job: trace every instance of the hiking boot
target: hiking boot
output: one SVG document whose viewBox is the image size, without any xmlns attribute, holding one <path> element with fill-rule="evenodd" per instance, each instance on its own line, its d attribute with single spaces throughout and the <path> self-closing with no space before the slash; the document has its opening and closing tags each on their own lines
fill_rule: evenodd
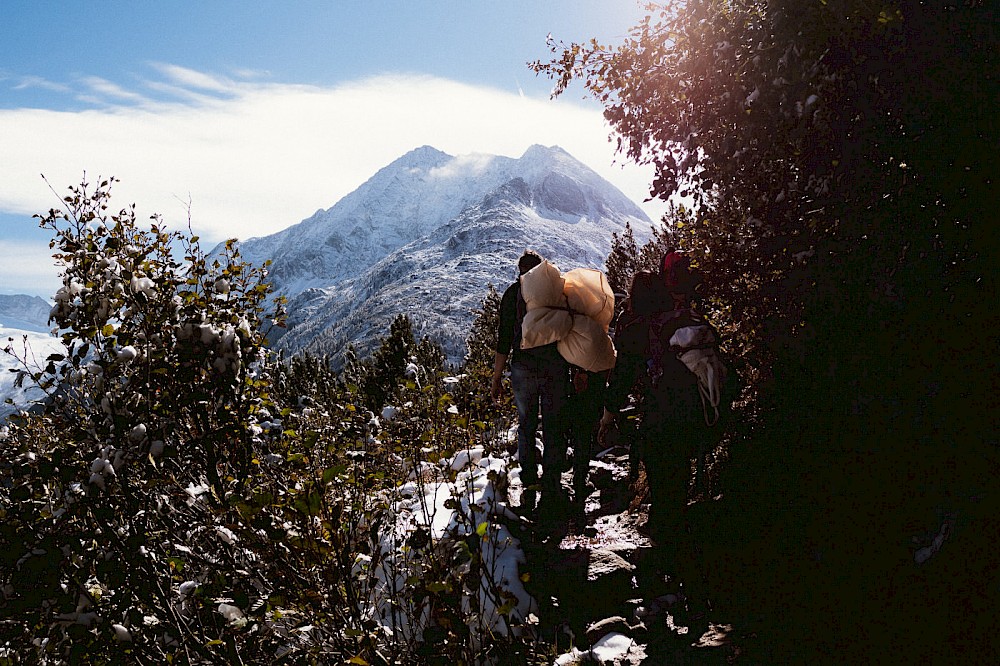
<svg viewBox="0 0 1000 666">
<path fill-rule="evenodd" d="M 688 634 L 689 638 L 696 642 L 709 630 L 711 623 L 709 618 L 710 606 L 706 601 L 688 599 L 685 617 L 680 620 L 689 630 Z"/>
<path fill-rule="evenodd" d="M 540 521 L 549 522 L 558 522 L 566 520 L 569 516 L 571 507 L 570 501 L 563 493 L 558 490 L 548 489 L 550 490 L 543 490 L 541 497 L 538 503 L 537 513 Z"/>
<path fill-rule="evenodd" d="M 521 492 L 519 504 L 510 508 L 518 515 L 527 518 L 529 518 L 535 515 L 537 506 L 537 490 L 533 487 L 527 487 Z"/>
<path fill-rule="evenodd" d="M 656 544 L 663 544 L 675 542 L 681 539 L 682 535 L 678 531 L 677 525 L 655 519 L 651 517 L 643 524 L 637 526 L 636 531 L 647 537 Z"/>
<path fill-rule="evenodd" d="M 648 538 L 652 541 L 656 542 L 660 542 L 660 531 L 658 530 L 647 519 L 647 521 L 636 526 L 636 532 Z"/>
</svg>

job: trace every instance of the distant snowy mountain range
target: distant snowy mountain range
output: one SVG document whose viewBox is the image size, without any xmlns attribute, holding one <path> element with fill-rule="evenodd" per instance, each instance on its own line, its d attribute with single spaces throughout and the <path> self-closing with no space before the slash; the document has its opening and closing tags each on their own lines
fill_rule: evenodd
<svg viewBox="0 0 1000 666">
<path fill-rule="evenodd" d="M 49 331 L 48 318 L 52 305 L 38 296 L 18 295 L 0 295 L 0 327 L 45 333 Z"/>
<path fill-rule="evenodd" d="M 24 295 L 0 295 L 0 422 L 16 408 L 4 402 L 11 397 L 18 409 L 30 406 L 31 402 L 41 398 L 45 395 L 26 380 L 22 386 L 16 386 L 16 374 L 8 369 L 22 369 L 19 359 L 28 359 L 30 368 L 37 370 L 44 366 L 49 354 L 59 350 L 60 339 L 50 335 L 47 323 L 51 305 L 42 298 Z M 7 346 L 16 353 L 17 357 L 2 352 Z"/>
<path fill-rule="evenodd" d="M 275 343 L 282 351 L 327 354 L 336 362 L 348 343 L 353 343 L 362 357 L 371 351 L 379 337 L 387 335 L 390 321 L 401 312 L 411 317 L 417 337 L 425 335 L 441 343 L 451 362 L 460 363 L 473 316 L 492 283 L 501 292 L 516 276 L 516 260 L 527 247 L 536 250 L 563 270 L 581 267 L 602 268 L 610 250 L 611 236 L 631 223 L 638 239 L 648 236 L 651 220 L 619 190 L 560 148 L 534 146 L 517 159 L 491 155 L 451 156 L 429 146 L 413 150 L 376 173 L 372 178 L 333 206 L 281 232 L 239 243 L 244 259 L 259 264 L 272 259 L 271 278 L 275 291 L 288 297 L 289 328 Z"/>
</svg>

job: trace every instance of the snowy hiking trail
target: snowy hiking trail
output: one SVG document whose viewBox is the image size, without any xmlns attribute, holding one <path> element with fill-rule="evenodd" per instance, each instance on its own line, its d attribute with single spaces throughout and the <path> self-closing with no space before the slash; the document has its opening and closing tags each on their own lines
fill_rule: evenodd
<svg viewBox="0 0 1000 666">
<path fill-rule="evenodd" d="M 593 656 L 607 664 L 730 663 L 740 654 L 740 631 L 703 603 L 704 599 L 686 599 L 685 575 L 698 568 L 680 560 L 698 558 L 702 553 L 692 534 L 671 543 L 654 543 L 640 531 L 648 509 L 633 500 L 627 451 L 614 447 L 590 460 L 588 492 L 582 511 L 579 503 L 568 507 L 564 516 L 537 514 L 511 523 L 511 532 L 520 539 L 526 562 L 521 568 L 528 574 L 525 589 L 538 603 L 540 636 L 556 645 L 562 655 L 556 664 L 572 664 Z M 523 490 L 519 482 L 507 488 L 510 505 L 520 507 Z M 563 493 L 570 492 L 572 472 L 563 473 Z"/>
<path fill-rule="evenodd" d="M 428 622 L 419 606 L 401 607 L 392 601 L 407 570 L 409 536 L 424 528 L 442 548 L 479 532 L 484 566 L 479 605 L 483 610 L 478 640 L 490 641 L 490 634 L 508 635 L 509 631 L 530 641 L 533 635 L 555 649 L 556 664 L 597 663 L 611 664 L 730 663 L 740 650 L 733 627 L 722 614 L 704 604 L 704 593 L 693 593 L 691 582 L 703 578 L 705 557 L 695 534 L 688 534 L 672 543 L 654 543 L 639 530 L 646 520 L 646 509 L 633 499 L 627 451 L 614 447 L 591 458 L 585 507 L 542 496 L 534 513 L 521 507 L 524 491 L 518 465 L 511 460 L 514 431 L 505 432 L 489 454 L 481 445 L 412 471 L 413 479 L 402 487 L 392 507 L 397 517 L 396 528 L 386 533 L 378 559 L 358 562 L 371 582 L 373 618 L 389 631 L 415 637 Z M 507 619 L 498 610 L 499 598 L 490 589 L 515 603 Z M 563 497 L 569 498 L 573 472 L 563 473 Z"/>
</svg>

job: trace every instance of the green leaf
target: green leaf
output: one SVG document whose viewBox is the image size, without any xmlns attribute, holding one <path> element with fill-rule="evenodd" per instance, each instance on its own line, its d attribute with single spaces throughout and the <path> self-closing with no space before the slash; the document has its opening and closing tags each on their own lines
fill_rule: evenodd
<svg viewBox="0 0 1000 666">
<path fill-rule="evenodd" d="M 489 524 L 488 522 L 482 522 L 477 527 L 476 532 L 481 538 L 486 534 Z"/>
</svg>

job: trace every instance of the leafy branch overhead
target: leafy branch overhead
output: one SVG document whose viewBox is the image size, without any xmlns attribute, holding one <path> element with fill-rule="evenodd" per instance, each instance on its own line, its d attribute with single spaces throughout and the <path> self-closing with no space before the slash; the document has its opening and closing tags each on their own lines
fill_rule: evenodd
<svg viewBox="0 0 1000 666">
<path fill-rule="evenodd" d="M 832 297 L 821 288 L 828 279 L 855 294 L 872 288 L 895 299 L 929 265 L 937 266 L 942 287 L 966 290 L 989 272 L 985 254 L 976 248 L 991 247 L 974 204 L 987 198 L 994 154 L 996 86 L 986 74 L 996 59 L 990 46 L 989 11 L 978 1 L 956 8 L 942 3 L 898 2 L 724 2 L 695 0 L 648 4 L 648 15 L 618 44 L 548 42 L 553 59 L 531 63 L 533 70 L 554 80 L 554 95 L 561 95 L 577 80 L 602 104 L 621 153 L 656 168 L 650 195 L 662 198 L 678 195 L 692 202 L 697 217 L 676 229 L 679 241 L 696 254 L 712 290 L 757 327 L 773 316 L 785 321 L 769 331 L 791 334 L 798 330 L 811 296 Z M 842 259 L 850 253 L 861 263 L 848 268 Z"/>
</svg>

